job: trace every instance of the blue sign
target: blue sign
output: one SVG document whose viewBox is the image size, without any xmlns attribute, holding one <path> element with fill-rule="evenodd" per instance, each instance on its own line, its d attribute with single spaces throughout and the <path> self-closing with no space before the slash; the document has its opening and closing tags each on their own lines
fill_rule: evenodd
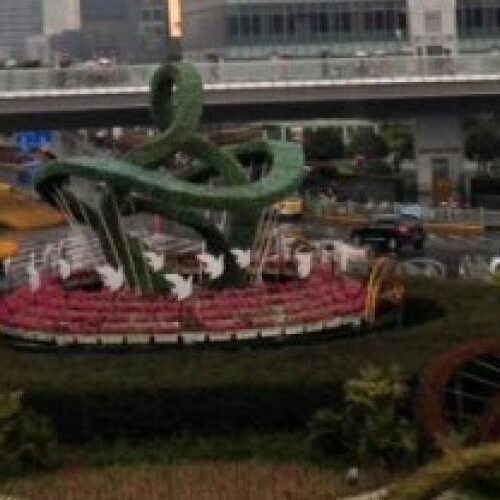
<svg viewBox="0 0 500 500">
<path fill-rule="evenodd" d="M 17 185 L 21 187 L 33 187 L 34 185 L 35 179 L 37 175 L 40 168 L 40 163 L 33 161 L 26 165 L 26 169 L 18 174 L 17 179 Z"/>
<path fill-rule="evenodd" d="M 22 151 L 26 153 L 41 149 L 43 147 L 52 146 L 55 141 L 54 133 L 51 131 L 24 131 L 13 134 L 13 140 L 17 147 Z"/>
</svg>

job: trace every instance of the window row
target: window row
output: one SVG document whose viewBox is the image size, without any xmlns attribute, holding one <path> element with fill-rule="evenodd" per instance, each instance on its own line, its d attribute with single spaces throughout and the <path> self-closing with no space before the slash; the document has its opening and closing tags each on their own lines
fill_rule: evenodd
<svg viewBox="0 0 500 500">
<path fill-rule="evenodd" d="M 250 39 L 256 41 L 260 38 L 277 37 L 291 42 L 310 38 L 323 38 L 334 39 L 338 38 L 361 39 L 379 38 L 396 39 L 404 37 L 407 29 L 407 17 L 406 10 L 373 10 L 366 12 L 340 11 L 336 12 L 320 11 L 305 11 L 284 6 L 280 8 L 274 7 L 265 11 L 258 12 L 242 9 L 238 12 L 231 12 L 227 17 L 227 34 L 229 41 L 245 40 Z"/>
<path fill-rule="evenodd" d="M 457 10 L 457 22 L 459 34 L 462 36 L 484 34 L 484 35 L 500 33 L 500 3 L 497 7 L 485 6 L 474 6 L 476 7 L 463 6 Z"/>
</svg>

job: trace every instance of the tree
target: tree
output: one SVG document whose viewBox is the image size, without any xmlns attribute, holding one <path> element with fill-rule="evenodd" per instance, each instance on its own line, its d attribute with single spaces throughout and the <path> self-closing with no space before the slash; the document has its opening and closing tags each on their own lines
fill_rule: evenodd
<svg viewBox="0 0 500 500">
<path fill-rule="evenodd" d="M 377 134 L 373 128 L 369 127 L 358 127 L 353 133 L 349 147 L 350 156 L 362 155 L 367 159 L 378 159 L 387 156 L 389 149 L 388 144 L 381 135 Z"/>
<path fill-rule="evenodd" d="M 467 158 L 481 162 L 490 161 L 500 156 L 500 137 L 498 132 L 492 128 L 482 125 L 479 127 L 471 130 L 466 137 L 465 151 Z"/>
<path fill-rule="evenodd" d="M 405 124 L 395 123 L 393 124 L 384 124 L 381 128 L 380 132 L 387 144 L 390 152 L 395 153 L 400 159 L 410 159 L 414 158 L 414 141 L 412 128 Z"/>
<path fill-rule="evenodd" d="M 305 155 L 307 160 L 329 160 L 343 158 L 345 150 L 341 132 L 338 128 L 332 127 L 322 127 L 315 130 L 309 128 L 304 130 L 304 147 Z"/>
</svg>

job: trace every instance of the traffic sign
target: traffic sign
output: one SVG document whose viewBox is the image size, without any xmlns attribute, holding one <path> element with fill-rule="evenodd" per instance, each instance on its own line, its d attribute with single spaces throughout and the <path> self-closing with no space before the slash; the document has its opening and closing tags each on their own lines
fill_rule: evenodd
<svg viewBox="0 0 500 500">
<path fill-rule="evenodd" d="M 16 145 L 19 149 L 25 153 L 28 153 L 39 149 L 43 147 L 52 146 L 55 140 L 53 131 L 40 131 L 24 131 L 13 134 L 13 140 Z"/>
</svg>

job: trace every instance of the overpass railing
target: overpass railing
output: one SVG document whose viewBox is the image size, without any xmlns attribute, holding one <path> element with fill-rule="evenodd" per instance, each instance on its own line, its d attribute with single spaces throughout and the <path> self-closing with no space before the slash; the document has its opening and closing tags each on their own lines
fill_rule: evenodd
<svg viewBox="0 0 500 500">
<path fill-rule="evenodd" d="M 465 55 L 455 57 L 433 57 L 419 58 L 412 56 L 316 59 L 273 59 L 262 61 L 237 61 L 196 63 L 205 84 L 238 84 L 262 82 L 352 82 L 360 83 L 374 81 L 399 81 L 407 79 L 411 81 L 429 78 L 454 80 L 459 78 L 490 79 L 500 75 L 500 56 L 493 54 Z M 138 91 L 147 86 L 158 65 L 118 65 L 109 67 L 86 67 L 22 69 L 8 69 L 0 70 L 0 92 L 4 92 L 92 88 L 118 88 L 122 90 Z"/>
</svg>

